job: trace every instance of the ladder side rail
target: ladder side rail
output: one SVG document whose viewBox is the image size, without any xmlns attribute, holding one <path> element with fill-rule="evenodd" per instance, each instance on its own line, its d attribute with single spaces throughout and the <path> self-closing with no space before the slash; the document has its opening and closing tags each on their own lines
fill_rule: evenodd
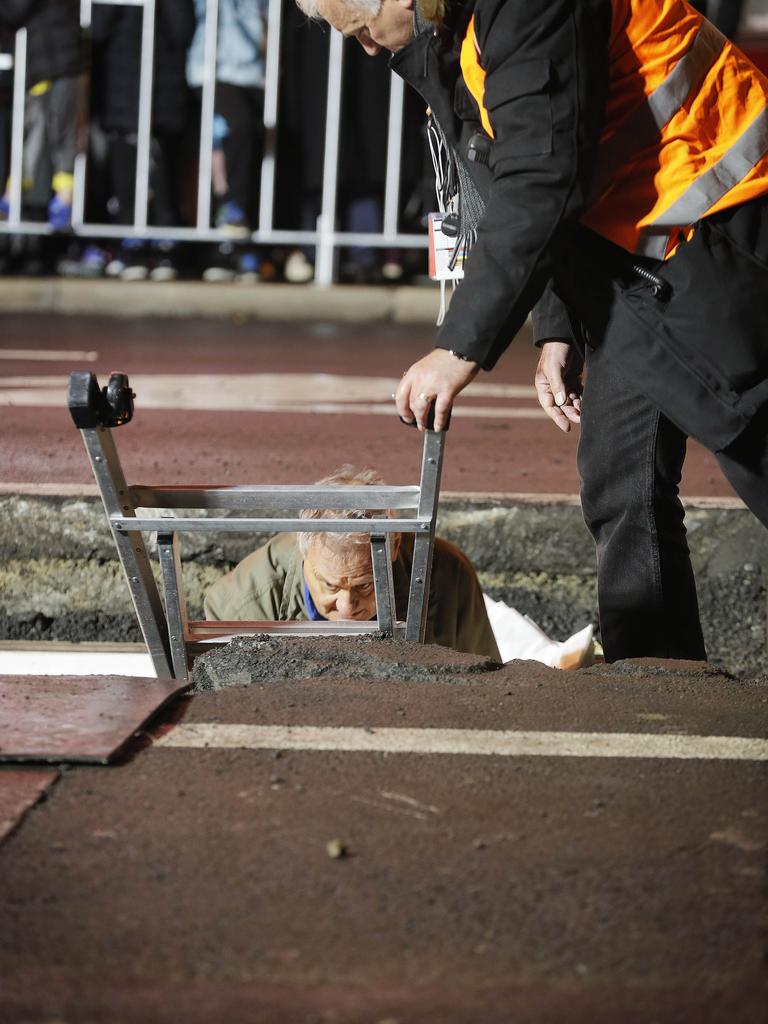
<svg viewBox="0 0 768 1024">
<path fill-rule="evenodd" d="M 391 534 L 372 534 L 370 540 L 378 625 L 380 632 L 388 636 L 394 636 L 396 614 L 393 575 L 392 568 L 392 551 Z"/>
<path fill-rule="evenodd" d="M 187 610 L 183 587 L 183 579 L 178 534 L 159 533 L 157 538 L 158 550 L 171 654 L 175 678 L 185 679 L 188 677 L 187 634 Z"/>
<path fill-rule="evenodd" d="M 158 678 L 174 678 L 165 616 L 142 534 L 136 530 L 135 510 L 131 504 L 128 489 L 110 430 L 104 427 L 80 429 L 92 469 L 111 528 L 119 559 L 126 578 L 137 618 Z M 127 526 L 119 531 L 113 526 L 112 517 L 117 514 L 122 515 Z"/>
<path fill-rule="evenodd" d="M 277 509 L 287 511 L 299 510 L 308 507 L 326 509 L 359 508 L 367 511 L 384 510 L 417 510 L 420 500 L 420 488 L 415 486 L 381 487 L 376 486 L 325 488 L 315 485 L 302 487 L 281 485 L 269 486 L 203 487 L 131 485 L 130 490 L 134 507 L 153 508 L 255 510 Z"/>
<path fill-rule="evenodd" d="M 254 518 L 250 517 L 200 518 L 195 517 L 174 519 L 158 516 L 134 516 L 119 514 L 109 516 L 111 525 L 119 532 L 138 529 L 145 532 L 198 533 L 228 532 L 235 533 L 262 532 L 294 532 L 299 531 L 325 533 L 429 533 L 430 522 L 420 519 L 322 519 L 312 520 L 297 518 Z"/>
<path fill-rule="evenodd" d="M 427 530 L 422 529 L 415 537 L 406 626 L 406 640 L 423 643 L 425 639 L 437 510 L 443 461 L 445 432 L 426 430 L 424 440 L 420 492 L 421 496 L 418 512 L 422 521 L 426 520 Z"/>
</svg>

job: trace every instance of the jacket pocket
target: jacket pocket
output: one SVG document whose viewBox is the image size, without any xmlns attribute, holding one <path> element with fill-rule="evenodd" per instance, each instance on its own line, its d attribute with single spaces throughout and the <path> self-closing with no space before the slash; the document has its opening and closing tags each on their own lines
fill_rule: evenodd
<svg viewBox="0 0 768 1024">
<path fill-rule="evenodd" d="M 551 62 L 547 59 L 538 59 L 500 67 L 486 78 L 485 103 L 497 138 L 504 141 L 509 156 L 549 155 L 552 151 L 552 115 L 549 89 L 551 78 Z"/>
</svg>

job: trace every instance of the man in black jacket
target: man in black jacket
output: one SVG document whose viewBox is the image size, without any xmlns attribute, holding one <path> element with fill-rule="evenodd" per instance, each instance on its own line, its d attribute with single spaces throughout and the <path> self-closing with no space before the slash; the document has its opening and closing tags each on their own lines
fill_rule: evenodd
<svg viewBox="0 0 768 1024">
<path fill-rule="evenodd" d="M 445 11 L 412 10 L 413 0 L 318 0 L 313 10 L 375 54 L 381 46 L 393 50 L 392 68 L 418 90 L 436 118 L 466 196 L 477 192 L 486 210 L 472 221 L 470 202 L 459 202 L 459 232 L 477 238 L 434 350 L 406 372 L 397 393 L 398 412 L 422 428 L 434 403 L 437 429 L 445 425 L 455 397 L 481 369 L 491 369 L 533 308 L 535 339 L 542 347 L 535 383 L 544 410 L 563 431 L 581 422 L 579 462 L 585 518 L 597 542 L 601 629 L 607 660 L 634 656 L 705 657 L 678 489 L 688 434 L 713 450 L 729 480 L 762 522 L 768 525 L 768 98 L 768 82 L 681 0 L 650 0 L 642 6 L 619 0 L 550 0 L 535 4 L 503 0 L 466 0 Z M 662 213 L 655 224 L 652 205 L 637 214 L 633 244 L 622 244 L 622 232 L 593 228 L 600 205 L 618 182 L 626 189 L 628 210 L 637 199 L 658 198 Z M 675 198 L 690 210 L 667 228 L 663 214 Z M 488 161 L 472 160 L 469 143 L 480 135 Z M 690 164 L 678 160 L 680 138 L 692 143 Z M 740 101 L 716 82 L 739 81 Z M 677 159 L 677 183 L 658 184 Z M 588 364 L 583 397 L 579 374 L 584 353 Z M 702 211 L 690 200 L 704 194 L 709 204 Z M 615 140 L 629 150 L 618 161 Z M 690 108 L 696 116 L 678 131 Z"/>
</svg>

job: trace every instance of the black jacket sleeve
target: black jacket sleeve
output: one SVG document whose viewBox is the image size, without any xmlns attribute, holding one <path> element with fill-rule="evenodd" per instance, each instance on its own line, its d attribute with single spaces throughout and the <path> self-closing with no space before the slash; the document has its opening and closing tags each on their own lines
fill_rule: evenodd
<svg viewBox="0 0 768 1024">
<path fill-rule="evenodd" d="M 610 0 L 545 0 L 535 3 L 512 0 L 480 0 L 475 8 L 475 28 L 485 80 L 485 103 L 495 135 L 489 160 L 493 178 L 487 208 L 465 268 L 465 277 L 454 296 L 436 345 L 464 353 L 489 370 L 516 334 L 543 291 L 552 272 L 551 251 L 559 232 L 582 213 L 601 126 L 607 85 L 608 40 L 611 14 Z"/>
<path fill-rule="evenodd" d="M 573 334 L 567 310 L 561 299 L 555 293 L 551 282 L 548 282 L 540 298 L 531 312 L 533 327 L 533 339 L 534 345 L 539 346 L 549 339 L 560 339 L 573 340 Z"/>
</svg>

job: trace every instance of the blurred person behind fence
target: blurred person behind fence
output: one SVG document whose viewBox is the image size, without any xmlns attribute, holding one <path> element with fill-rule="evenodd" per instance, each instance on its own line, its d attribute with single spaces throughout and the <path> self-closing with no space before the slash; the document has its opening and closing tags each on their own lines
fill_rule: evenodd
<svg viewBox="0 0 768 1024">
<path fill-rule="evenodd" d="M 139 101 L 143 12 L 140 7 L 93 4 L 92 24 L 94 77 L 99 86 L 94 95 L 95 112 L 108 138 L 111 200 L 110 212 L 117 224 L 129 226 L 134 222 L 138 143 Z M 157 0 L 156 8 L 150 153 L 149 223 L 163 228 L 181 224 L 179 206 L 180 184 L 185 169 L 182 162 L 184 153 L 183 138 L 189 115 L 189 94 L 185 78 L 186 52 L 194 31 L 193 0 Z M 161 279 L 176 276 L 173 244 L 161 241 L 148 247 L 142 238 L 129 238 L 124 241 L 116 258 L 108 269 L 111 274 L 128 279 L 139 279 L 149 275 Z"/>
<path fill-rule="evenodd" d="M 78 147 L 78 126 L 83 114 L 83 74 L 87 66 L 83 35 L 80 24 L 80 0 L 3 0 L 0 10 L 0 24 L 7 30 L 27 29 L 23 175 L 22 188 L 27 194 L 38 187 L 47 205 L 47 218 L 53 230 L 66 230 L 71 224 L 75 158 Z M 10 181 L 0 203 L 0 218 L 6 219 L 10 211 Z M 51 169 L 50 183 L 39 180 L 44 169 Z"/>
<path fill-rule="evenodd" d="M 240 243 L 247 239 L 256 221 L 260 168 L 264 145 L 264 101 L 267 0 L 219 0 L 214 109 L 212 186 L 215 205 L 214 224 Z M 238 274 L 245 280 L 255 279 L 259 261 L 254 251 L 241 244 L 226 243 L 216 250 L 204 276 L 208 280 L 230 279 Z M 195 0 L 196 29 L 187 60 L 187 81 L 194 90 L 201 90 L 204 78 L 206 0 Z"/>
</svg>

